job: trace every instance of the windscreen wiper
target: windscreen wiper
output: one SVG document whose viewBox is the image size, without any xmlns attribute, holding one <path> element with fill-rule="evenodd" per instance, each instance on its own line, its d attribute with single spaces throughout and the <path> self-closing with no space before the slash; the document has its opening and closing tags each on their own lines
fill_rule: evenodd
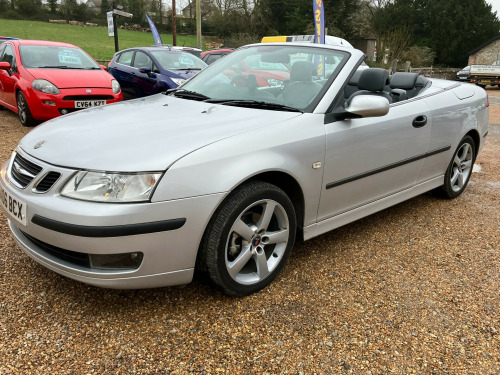
<svg viewBox="0 0 500 375">
<path fill-rule="evenodd" d="M 175 68 L 177 69 L 172 69 L 170 70 L 181 71 L 192 71 L 201 70 L 201 68 Z"/>
<path fill-rule="evenodd" d="M 303 111 L 297 108 L 292 107 L 276 103 L 264 102 L 266 101 L 247 100 L 241 99 L 237 100 L 233 99 L 208 99 L 203 102 L 218 104 L 244 107 L 265 109 L 274 110 L 280 110 L 294 112 L 299 112 L 303 113 Z"/>
<path fill-rule="evenodd" d="M 52 69 L 77 69 L 82 70 L 86 68 L 75 67 L 61 66 L 41 66 L 36 68 L 41 68 L 41 69 L 45 68 Z"/>
<path fill-rule="evenodd" d="M 173 88 L 175 89 L 170 89 L 165 91 L 166 96 L 167 95 L 173 93 L 174 96 L 183 98 L 188 99 L 198 100 L 200 101 L 204 100 L 208 100 L 211 98 L 207 96 L 200 93 L 188 90 L 186 90 L 182 88 Z"/>
</svg>

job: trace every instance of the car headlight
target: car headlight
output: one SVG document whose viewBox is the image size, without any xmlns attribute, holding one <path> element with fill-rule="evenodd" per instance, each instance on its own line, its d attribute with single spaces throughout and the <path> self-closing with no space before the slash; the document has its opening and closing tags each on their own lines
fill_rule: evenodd
<svg viewBox="0 0 500 375">
<path fill-rule="evenodd" d="M 60 195 L 71 198 L 89 201 L 117 203 L 122 201 L 123 203 L 148 201 L 154 188 L 158 182 L 162 174 L 160 173 L 141 173 L 137 174 L 127 173 L 116 173 L 85 171 L 79 171 L 64 187 Z"/>
<path fill-rule="evenodd" d="M 48 81 L 44 79 L 37 79 L 33 81 L 31 85 L 34 90 L 50 94 L 59 94 L 60 92 L 58 88 L 55 85 Z"/>
<path fill-rule="evenodd" d="M 179 86 L 183 84 L 186 80 L 185 79 L 177 78 L 171 78 L 171 79 L 175 84 Z"/>
<path fill-rule="evenodd" d="M 117 80 L 112 80 L 112 90 L 114 94 L 118 94 L 119 93 L 121 89 L 120 85 Z"/>
</svg>

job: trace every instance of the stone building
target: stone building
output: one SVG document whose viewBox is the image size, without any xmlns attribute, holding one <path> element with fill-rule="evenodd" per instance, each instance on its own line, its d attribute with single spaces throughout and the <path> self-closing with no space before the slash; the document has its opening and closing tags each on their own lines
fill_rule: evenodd
<svg viewBox="0 0 500 375">
<path fill-rule="evenodd" d="M 487 65 L 491 65 L 497 62 L 500 66 L 500 33 L 470 52 L 469 53 L 468 65 L 477 64 Z"/>
</svg>

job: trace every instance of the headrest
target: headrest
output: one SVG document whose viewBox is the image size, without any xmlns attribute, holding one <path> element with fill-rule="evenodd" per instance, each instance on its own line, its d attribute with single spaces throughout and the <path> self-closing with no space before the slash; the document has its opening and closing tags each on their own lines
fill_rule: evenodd
<svg viewBox="0 0 500 375">
<path fill-rule="evenodd" d="M 315 66 L 312 62 L 306 61 L 296 61 L 292 66 L 290 74 L 290 81 L 300 81 L 307 82 L 312 81 L 312 77 L 316 72 Z"/>
<path fill-rule="evenodd" d="M 397 88 L 407 90 L 415 88 L 416 82 L 420 74 L 416 73 L 409 73 L 397 72 L 392 75 L 392 76 L 390 80 L 390 87 L 393 88 Z"/>
<path fill-rule="evenodd" d="M 357 86 L 359 81 L 360 75 L 361 77 L 362 70 L 357 70 L 353 75 L 348 82 L 348 85 L 355 86 Z"/>
<path fill-rule="evenodd" d="M 383 91 L 386 85 L 388 85 L 388 80 L 389 74 L 385 69 L 379 68 L 370 68 L 362 71 L 360 78 L 359 76 L 358 87 L 360 90 L 377 91 Z"/>
</svg>

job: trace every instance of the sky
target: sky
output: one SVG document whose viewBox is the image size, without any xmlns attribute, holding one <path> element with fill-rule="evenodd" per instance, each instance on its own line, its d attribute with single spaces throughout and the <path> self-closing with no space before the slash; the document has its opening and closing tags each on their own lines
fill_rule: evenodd
<svg viewBox="0 0 500 375">
<path fill-rule="evenodd" d="M 487 0 L 485 1 L 491 5 L 492 5 L 492 11 L 495 12 L 496 10 L 497 14 L 497 17 L 500 18 L 500 0 Z"/>
</svg>

